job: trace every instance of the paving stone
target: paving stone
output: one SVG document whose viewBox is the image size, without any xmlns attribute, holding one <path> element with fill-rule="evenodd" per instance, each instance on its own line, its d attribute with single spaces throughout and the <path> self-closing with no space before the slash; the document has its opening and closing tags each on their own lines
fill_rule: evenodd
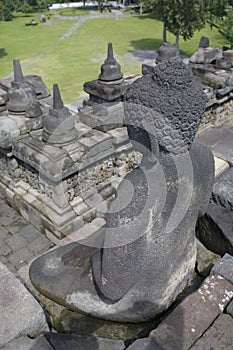
<svg viewBox="0 0 233 350">
<path fill-rule="evenodd" d="M 9 210 L 8 213 L 4 213 L 1 207 L 0 217 L 0 221 L 3 226 L 7 226 L 11 224 L 17 220 L 19 219 L 19 214 L 18 214 L 12 209 Z"/>
<path fill-rule="evenodd" d="M 7 265 L 5 266 L 13 273 L 17 273 L 17 270 L 8 260 L 6 264 L 3 265 Z"/>
<path fill-rule="evenodd" d="M 3 349 L 4 350 L 53 350 L 53 349 L 45 338 L 44 336 L 41 336 L 36 339 L 31 339 L 28 337 L 24 336 L 16 339 L 7 344 Z"/>
<path fill-rule="evenodd" d="M 45 331 L 48 331 L 48 327 L 43 310 L 39 304 L 28 291 L 20 282 L 13 273 L 12 274 L 4 264 L 0 264 L 0 307 L 1 311 L 0 316 L 0 348 L 4 346 L 11 341 L 16 338 L 23 335 L 35 336 Z"/>
<path fill-rule="evenodd" d="M 0 255 L 0 259 L 1 263 L 6 265 L 6 264 L 8 261 L 5 257 Z"/>
<path fill-rule="evenodd" d="M 216 263 L 211 271 L 212 274 L 216 274 L 220 275 L 233 284 L 233 256 L 228 254 L 225 254 L 222 258 L 221 260 L 220 260 Z"/>
<path fill-rule="evenodd" d="M 22 236 L 29 242 L 33 242 L 34 240 L 42 235 L 38 230 L 31 225 L 27 225 L 20 229 L 18 233 Z"/>
<path fill-rule="evenodd" d="M 29 224 L 21 217 L 19 218 L 8 227 L 10 228 L 8 228 L 10 233 L 13 234 L 17 233 L 23 228 L 27 226 Z"/>
<path fill-rule="evenodd" d="M 233 299 L 229 304 L 226 309 L 226 312 L 229 314 L 233 317 Z"/>
<path fill-rule="evenodd" d="M 233 296 L 233 285 L 221 276 L 217 275 L 212 275 L 206 279 L 198 290 L 185 298 L 159 325 L 156 329 L 151 332 L 150 336 L 153 341 L 164 350 L 187 350 L 206 330 L 211 325 L 218 315 L 220 315 Z"/>
<path fill-rule="evenodd" d="M 16 252 L 12 254 L 8 257 L 9 262 L 15 267 L 18 268 L 22 267 L 22 264 L 26 264 L 33 256 L 32 252 L 31 252 L 25 247 L 23 247 Z"/>
<path fill-rule="evenodd" d="M 5 228 L 1 226 L 0 227 L 0 240 L 2 241 L 9 235 L 9 231 Z"/>
<path fill-rule="evenodd" d="M 12 249 L 13 248 L 9 247 L 9 245 L 5 243 L 6 244 L 4 244 L 0 246 L 0 256 L 1 254 L 4 258 L 5 257 L 12 253 Z"/>
<path fill-rule="evenodd" d="M 12 236 L 6 240 L 6 244 L 14 251 L 16 251 L 26 246 L 27 245 L 27 241 L 21 236 L 16 234 L 13 236 Z"/>
<path fill-rule="evenodd" d="M 52 247 L 54 244 L 45 237 L 46 236 L 41 235 L 40 237 L 36 238 L 33 242 L 30 247 L 30 250 L 34 253 L 40 253 L 45 251 Z"/>
<path fill-rule="evenodd" d="M 85 350 L 83 349 L 90 350 L 121 350 L 125 349 L 124 341 L 119 340 L 114 340 L 103 338 L 99 338 L 94 336 L 90 337 L 75 335 L 77 334 L 70 334 L 46 333 L 45 335 L 48 340 L 53 347 L 57 350 Z"/>
<path fill-rule="evenodd" d="M 126 349 L 128 350 L 162 350 L 159 346 L 154 343 L 150 338 L 142 338 L 144 339 L 139 339 L 132 344 Z"/>
<path fill-rule="evenodd" d="M 207 331 L 203 335 L 190 349 L 191 350 L 232 350 L 233 342 L 233 321 L 230 315 L 223 314 L 218 317 Z"/>
</svg>

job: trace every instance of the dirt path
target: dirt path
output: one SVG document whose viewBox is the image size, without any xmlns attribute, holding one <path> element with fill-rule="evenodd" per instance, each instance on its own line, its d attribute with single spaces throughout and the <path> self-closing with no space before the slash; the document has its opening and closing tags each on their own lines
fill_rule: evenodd
<svg viewBox="0 0 233 350">
<path fill-rule="evenodd" d="M 133 14 L 124 14 L 119 11 L 120 12 L 115 13 L 103 14 L 92 13 L 89 15 L 84 16 L 58 17 L 53 19 L 58 20 L 76 20 L 77 18 L 77 22 L 72 25 L 69 29 L 60 39 L 63 40 L 68 38 L 72 35 L 76 33 L 77 29 L 87 20 L 92 19 L 114 18 L 117 19 L 120 17 L 127 17 L 136 16 Z"/>
</svg>

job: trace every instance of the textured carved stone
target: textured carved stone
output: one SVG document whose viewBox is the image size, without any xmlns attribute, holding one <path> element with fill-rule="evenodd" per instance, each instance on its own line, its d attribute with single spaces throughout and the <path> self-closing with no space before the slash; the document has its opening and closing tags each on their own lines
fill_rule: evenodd
<svg viewBox="0 0 233 350">
<path fill-rule="evenodd" d="M 98 80 L 94 80 L 89 82 L 84 83 L 84 91 L 90 95 L 90 99 L 91 103 L 100 103 L 100 104 L 108 102 L 118 102 L 122 101 L 125 87 L 123 76 L 120 65 L 114 57 L 113 52 L 112 43 L 108 43 L 108 50 L 107 57 L 105 61 L 101 67 L 101 72 L 98 78 Z"/>
<path fill-rule="evenodd" d="M 170 59 L 178 56 L 179 54 L 178 50 L 177 49 L 173 44 L 169 43 L 165 43 L 161 45 L 158 51 L 158 55 L 156 60 L 157 62 L 166 61 Z"/>
<path fill-rule="evenodd" d="M 9 111 L 15 113 L 21 113 L 25 112 L 27 117 L 37 117 L 43 115 L 38 101 L 37 100 L 36 94 L 31 84 L 25 81 L 20 64 L 19 59 L 13 59 L 14 76 L 14 80 L 11 85 L 11 87 L 8 91 L 8 95 L 9 101 L 7 106 Z"/>
<path fill-rule="evenodd" d="M 143 154 L 142 160 L 139 166 L 125 177 L 117 191 L 117 197 L 111 204 L 106 216 L 106 227 L 85 240 L 62 247 L 39 258 L 32 263 L 30 270 L 30 277 L 36 288 L 48 297 L 76 311 L 81 311 L 95 317 L 113 321 L 130 322 L 140 322 L 149 320 L 164 311 L 174 300 L 191 278 L 194 269 L 196 257 L 195 236 L 195 226 L 198 214 L 204 212 L 211 193 L 214 174 L 214 159 L 208 148 L 193 141 L 205 107 L 205 99 L 201 88 L 193 79 L 190 70 L 180 60 L 172 59 L 158 65 L 152 75 L 145 76 L 133 83 L 125 95 L 125 104 L 126 118 L 129 136 L 136 150 Z"/>
<path fill-rule="evenodd" d="M 108 43 L 108 48 L 107 57 L 104 63 L 101 67 L 101 72 L 98 78 L 100 82 L 107 83 L 117 83 L 122 83 L 123 81 L 123 74 L 122 74 L 120 65 L 116 60 L 114 57 L 113 52 L 112 43 Z"/>
<path fill-rule="evenodd" d="M 42 138 L 46 143 L 59 146 L 68 144 L 72 142 L 76 139 L 78 133 L 75 127 L 74 117 L 69 111 L 67 107 L 64 107 L 63 102 L 61 98 L 59 89 L 57 84 L 54 84 L 53 89 L 53 107 L 49 111 L 49 115 L 44 118 L 44 125 L 42 134 Z"/>
</svg>

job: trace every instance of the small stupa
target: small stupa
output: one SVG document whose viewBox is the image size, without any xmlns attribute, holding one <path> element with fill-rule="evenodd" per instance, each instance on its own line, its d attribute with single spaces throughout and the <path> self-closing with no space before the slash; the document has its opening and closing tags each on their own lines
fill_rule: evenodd
<svg viewBox="0 0 233 350">
<path fill-rule="evenodd" d="M 120 65 L 115 58 L 113 52 L 113 48 L 112 43 L 108 43 L 107 56 L 104 62 L 101 66 L 101 72 L 97 78 L 99 79 L 84 83 L 84 91 L 90 95 L 90 100 L 97 103 L 118 102 L 123 101 L 123 95 L 125 87 L 123 76 Z"/>
<path fill-rule="evenodd" d="M 8 91 L 8 96 L 9 100 L 7 106 L 10 113 L 19 114 L 25 114 L 26 117 L 33 118 L 38 117 L 42 115 L 42 111 L 38 102 L 36 94 L 31 84 L 25 81 L 19 59 L 14 59 L 13 62 L 14 80 L 11 84 L 11 88 Z"/>
<path fill-rule="evenodd" d="M 63 103 L 58 85 L 54 83 L 53 88 L 53 107 L 49 109 L 49 113 L 44 117 L 43 124 L 43 128 L 42 137 L 43 141 L 47 143 L 55 146 L 59 146 L 66 145 L 74 141 L 78 135 L 77 129 L 75 127 L 75 121 L 73 116 L 67 107 L 65 107 Z"/>
</svg>

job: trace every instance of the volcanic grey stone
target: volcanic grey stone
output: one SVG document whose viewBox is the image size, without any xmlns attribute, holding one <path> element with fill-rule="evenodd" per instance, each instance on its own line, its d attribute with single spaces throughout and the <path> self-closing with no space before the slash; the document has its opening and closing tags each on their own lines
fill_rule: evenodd
<svg viewBox="0 0 233 350">
<path fill-rule="evenodd" d="M 123 75 L 121 71 L 121 68 L 119 64 L 114 57 L 113 52 L 112 43 L 108 43 L 108 46 L 107 57 L 105 61 L 102 65 L 101 68 L 101 72 L 98 78 L 100 82 L 111 82 L 118 81 L 119 83 L 123 81 Z"/>
<path fill-rule="evenodd" d="M 116 199 L 112 202 L 106 217 L 106 227 L 85 240 L 62 247 L 42 256 L 33 262 L 30 269 L 30 277 L 35 287 L 47 297 L 77 312 L 81 311 L 97 318 L 122 322 L 141 322 L 150 320 L 166 309 L 184 288 L 192 276 L 196 259 L 195 226 L 198 215 L 205 211 L 211 193 L 214 175 L 214 162 L 212 154 L 209 149 L 193 141 L 205 107 L 205 99 L 200 85 L 195 82 L 188 67 L 179 60 L 173 59 L 169 61 L 164 61 L 156 67 L 154 74 L 145 76 L 132 84 L 125 97 L 126 120 L 129 136 L 136 150 L 143 154 L 141 164 L 124 178 L 119 187 Z"/>
<path fill-rule="evenodd" d="M 90 95 L 90 105 L 97 103 L 100 104 L 108 102 L 119 102 L 123 100 L 123 94 L 125 90 L 125 86 L 123 76 L 120 65 L 114 57 L 113 52 L 112 43 L 109 43 L 108 46 L 107 58 L 101 67 L 101 72 L 98 78 L 98 80 L 94 80 L 89 82 L 84 83 L 84 91 Z"/>
<path fill-rule="evenodd" d="M 233 284 L 233 256 L 228 254 L 225 254 L 222 259 L 215 264 L 211 272 L 213 274 L 217 274 L 222 276 Z"/>
<path fill-rule="evenodd" d="M 0 347 L 2 347 L 12 340 L 22 335 L 27 335 L 34 336 L 48 330 L 48 325 L 47 325 L 44 313 L 41 307 L 38 303 L 28 291 L 20 282 L 13 273 L 8 270 L 6 266 L 0 263 L 0 306 L 1 310 L 0 317 Z"/>
<path fill-rule="evenodd" d="M 226 312 L 229 314 L 233 317 L 233 299 L 229 304 L 226 309 Z"/>
<path fill-rule="evenodd" d="M 11 86 L 11 87 L 8 91 L 8 96 L 9 100 L 7 105 L 10 112 L 17 113 L 21 113 L 29 110 L 31 105 L 33 101 L 36 101 L 36 94 L 34 90 L 32 85 L 26 82 L 23 75 L 19 60 L 14 58 L 13 62 L 14 74 L 14 81 L 12 81 Z"/>
<path fill-rule="evenodd" d="M 216 317 L 222 313 L 225 307 L 229 302 L 233 295 L 233 285 L 222 277 L 218 275 L 213 275 L 206 279 L 198 290 L 187 297 L 161 322 L 157 328 L 150 333 L 151 339 L 163 349 L 170 350 L 186 350 L 206 331 L 216 318 Z M 199 350 L 205 350 L 209 347 L 197 348 Z"/>
<path fill-rule="evenodd" d="M 210 147 L 215 156 L 216 156 L 230 163 L 231 164 L 233 164 L 233 149 L 232 145 L 233 129 L 233 120 L 230 119 L 230 120 L 223 124 L 215 127 L 210 127 L 205 130 L 201 133 L 199 134 L 197 138 L 198 142 L 202 143 Z"/>
<path fill-rule="evenodd" d="M 44 337 L 45 336 L 41 336 L 36 339 L 31 339 L 28 337 L 24 336 L 16 339 L 7 344 L 3 349 L 4 350 L 53 350 L 53 349 L 48 342 Z"/>
<path fill-rule="evenodd" d="M 196 240 L 197 246 L 197 263 L 196 267 L 199 274 L 204 277 L 207 277 L 209 274 L 216 261 L 220 259 L 221 258 L 220 255 L 218 255 L 214 253 L 209 250 L 198 240 Z"/>
<path fill-rule="evenodd" d="M 198 47 L 197 51 L 190 57 L 190 62 L 193 63 L 203 64 L 207 64 L 211 63 L 217 59 L 221 59 L 222 57 L 222 49 L 218 48 L 212 48 L 208 47 L 204 48 L 202 47 Z"/>
<path fill-rule="evenodd" d="M 217 69 L 221 69 L 230 70 L 231 66 L 232 68 L 232 64 L 231 60 L 226 60 L 228 59 L 220 58 L 222 59 L 218 59 L 217 58 L 216 63 L 215 65 Z"/>
<path fill-rule="evenodd" d="M 204 36 L 202 36 L 199 43 L 199 47 L 200 47 L 204 48 L 209 47 L 209 38 Z"/>
<path fill-rule="evenodd" d="M 230 350 L 232 349 L 233 339 L 233 321 L 230 315 L 225 315 L 223 314 L 218 317 L 211 326 L 197 341 L 190 349 L 191 350 L 205 350 L 209 349 L 218 350 Z"/>
<path fill-rule="evenodd" d="M 20 130 L 16 122 L 8 117 L 4 116 L 1 116 L 0 119 L 0 146 L 3 148 L 8 148 L 11 146 L 12 142 L 13 139 L 17 138 L 20 134 Z"/>
<path fill-rule="evenodd" d="M 123 341 L 119 340 L 113 340 L 95 337 L 90 337 L 80 336 L 76 334 L 63 334 L 47 333 L 45 336 L 49 341 L 53 348 L 57 350 L 82 350 L 86 349 L 91 350 L 106 350 L 104 349 L 113 350 L 124 350 L 125 346 Z"/>
<path fill-rule="evenodd" d="M 158 51 L 158 57 L 157 55 L 156 61 L 159 62 L 166 60 L 166 61 L 170 59 L 178 56 L 179 54 L 179 53 L 177 49 L 173 44 L 169 43 L 165 43 L 161 45 Z"/>
<path fill-rule="evenodd" d="M 132 344 L 126 349 L 128 350 L 162 350 L 159 346 L 154 343 L 152 339 L 148 338 L 142 338 L 144 339 L 139 339 Z"/>
<path fill-rule="evenodd" d="M 211 251 L 222 256 L 226 253 L 233 254 L 233 212 L 228 209 L 210 202 L 206 214 L 202 217 L 198 219 L 197 225 L 196 234 L 199 240 Z"/>
<path fill-rule="evenodd" d="M 220 175 L 213 187 L 213 197 L 215 202 L 220 205 L 232 211 L 233 211 L 233 168 L 230 168 Z M 232 135 L 232 141 L 233 139 L 233 133 Z"/>
<path fill-rule="evenodd" d="M 221 89 L 216 90 L 216 97 L 218 98 L 222 98 L 226 95 L 228 95 L 232 90 L 233 92 L 233 86 L 231 86 Z"/>
<path fill-rule="evenodd" d="M 44 119 L 42 137 L 43 141 L 49 144 L 56 146 L 60 146 L 69 144 L 73 142 L 78 136 L 78 132 L 75 126 L 74 116 L 70 112 L 67 107 L 65 107 L 61 98 L 60 91 L 57 84 L 53 84 L 53 108 L 50 108 L 49 113 Z"/>
</svg>

